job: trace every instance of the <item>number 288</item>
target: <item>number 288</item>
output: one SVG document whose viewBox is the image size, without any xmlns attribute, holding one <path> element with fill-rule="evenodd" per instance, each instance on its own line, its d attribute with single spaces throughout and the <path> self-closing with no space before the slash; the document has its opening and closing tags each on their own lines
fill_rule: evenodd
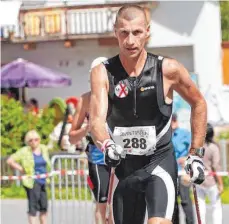
<svg viewBox="0 0 229 224">
<path fill-rule="evenodd" d="M 133 139 L 123 139 L 124 144 L 124 148 L 136 148 L 145 149 L 147 148 L 146 141 L 144 138 L 139 138 L 141 139 L 135 138 L 131 138 Z"/>
</svg>

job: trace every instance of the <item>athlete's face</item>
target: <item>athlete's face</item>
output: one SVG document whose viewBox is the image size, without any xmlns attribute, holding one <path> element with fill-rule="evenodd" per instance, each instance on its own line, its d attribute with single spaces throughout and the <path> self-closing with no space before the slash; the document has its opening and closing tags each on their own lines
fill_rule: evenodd
<svg viewBox="0 0 229 224">
<path fill-rule="evenodd" d="M 149 36 L 149 26 L 147 26 L 145 20 L 144 16 L 140 15 L 135 18 L 131 20 L 127 20 L 123 18 L 119 18 L 116 25 L 115 26 L 115 34 L 119 44 L 120 50 L 120 52 L 129 58 L 134 58 L 138 56 L 140 54 L 144 47 Z"/>
</svg>

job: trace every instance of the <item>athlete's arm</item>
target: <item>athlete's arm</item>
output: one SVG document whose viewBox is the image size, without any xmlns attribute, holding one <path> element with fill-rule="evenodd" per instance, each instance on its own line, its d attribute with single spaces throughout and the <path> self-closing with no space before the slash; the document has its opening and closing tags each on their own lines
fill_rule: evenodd
<svg viewBox="0 0 229 224">
<path fill-rule="evenodd" d="M 207 107 L 206 102 L 204 98 L 198 89 L 193 81 L 192 81 L 188 72 L 184 67 L 184 66 L 179 63 L 173 59 L 164 59 L 162 68 L 163 72 L 163 77 L 167 84 L 167 87 L 164 85 L 165 89 L 175 90 L 177 92 L 190 104 L 191 108 L 191 123 L 192 139 L 190 149 L 190 153 L 192 154 L 193 149 L 198 148 L 203 146 L 205 138 L 206 133 L 207 117 Z M 167 95 L 167 93 L 164 94 Z"/>
<path fill-rule="evenodd" d="M 110 139 L 110 137 L 106 129 L 106 119 L 108 107 L 108 92 L 109 86 L 108 81 L 107 72 L 103 64 L 101 64 L 92 69 L 91 76 L 91 90 L 90 111 L 90 119 L 89 123 L 90 125 L 90 129 L 94 142 L 97 146 L 97 147 L 101 148 L 101 142 L 102 144 L 105 140 Z"/>
<path fill-rule="evenodd" d="M 71 144 L 76 144 L 84 137 L 85 137 L 88 131 L 88 126 L 82 127 L 81 127 L 84 121 L 86 114 L 89 102 L 86 101 L 89 101 L 89 96 L 86 95 L 90 93 L 85 93 L 87 94 L 82 95 L 79 100 L 77 105 L 75 114 L 74 115 L 71 129 L 69 133 L 69 140 Z"/>
</svg>

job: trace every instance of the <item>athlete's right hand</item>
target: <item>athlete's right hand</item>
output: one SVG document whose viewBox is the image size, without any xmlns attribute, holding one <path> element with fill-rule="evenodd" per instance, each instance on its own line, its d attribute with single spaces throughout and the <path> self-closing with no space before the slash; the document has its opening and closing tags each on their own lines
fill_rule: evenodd
<svg viewBox="0 0 229 224">
<path fill-rule="evenodd" d="M 121 160 L 121 155 L 123 151 L 123 149 L 120 145 L 116 145 L 113 140 L 109 139 L 107 139 L 103 142 L 102 146 L 102 150 L 104 153 L 104 158 L 106 165 L 110 167 L 114 167 L 118 166 Z"/>
<path fill-rule="evenodd" d="M 196 184 L 200 184 L 205 181 L 205 176 L 204 172 L 205 168 L 203 163 L 203 159 L 198 156 L 193 155 L 189 155 L 187 159 L 186 160 L 185 165 L 185 169 L 186 173 L 190 174 L 191 180 L 192 183 Z"/>
</svg>

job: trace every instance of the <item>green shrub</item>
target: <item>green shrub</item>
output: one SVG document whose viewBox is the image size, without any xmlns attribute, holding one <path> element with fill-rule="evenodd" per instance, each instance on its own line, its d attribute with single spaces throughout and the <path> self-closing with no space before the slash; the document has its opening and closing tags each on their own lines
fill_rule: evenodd
<svg viewBox="0 0 229 224">
<path fill-rule="evenodd" d="M 49 135 L 52 131 L 54 127 L 53 123 L 54 119 L 54 109 L 45 109 L 41 116 L 35 116 L 30 113 L 25 113 L 21 102 L 15 100 L 11 98 L 10 99 L 6 96 L 2 95 L 1 98 L 1 155 L 4 156 L 9 155 L 15 152 L 19 149 L 24 145 L 24 136 L 28 131 L 33 129 L 37 130 L 41 137 L 41 143 L 47 144 L 49 140 Z"/>
<path fill-rule="evenodd" d="M 219 139 L 229 139 L 229 130 L 227 131 L 222 131 L 219 135 Z"/>
<path fill-rule="evenodd" d="M 229 188 L 229 177 L 228 176 L 224 176 L 223 178 L 222 176 L 224 188 Z"/>
<path fill-rule="evenodd" d="M 229 187 L 225 188 L 224 189 L 224 190 L 221 196 L 222 203 L 225 204 L 229 204 Z"/>
</svg>

